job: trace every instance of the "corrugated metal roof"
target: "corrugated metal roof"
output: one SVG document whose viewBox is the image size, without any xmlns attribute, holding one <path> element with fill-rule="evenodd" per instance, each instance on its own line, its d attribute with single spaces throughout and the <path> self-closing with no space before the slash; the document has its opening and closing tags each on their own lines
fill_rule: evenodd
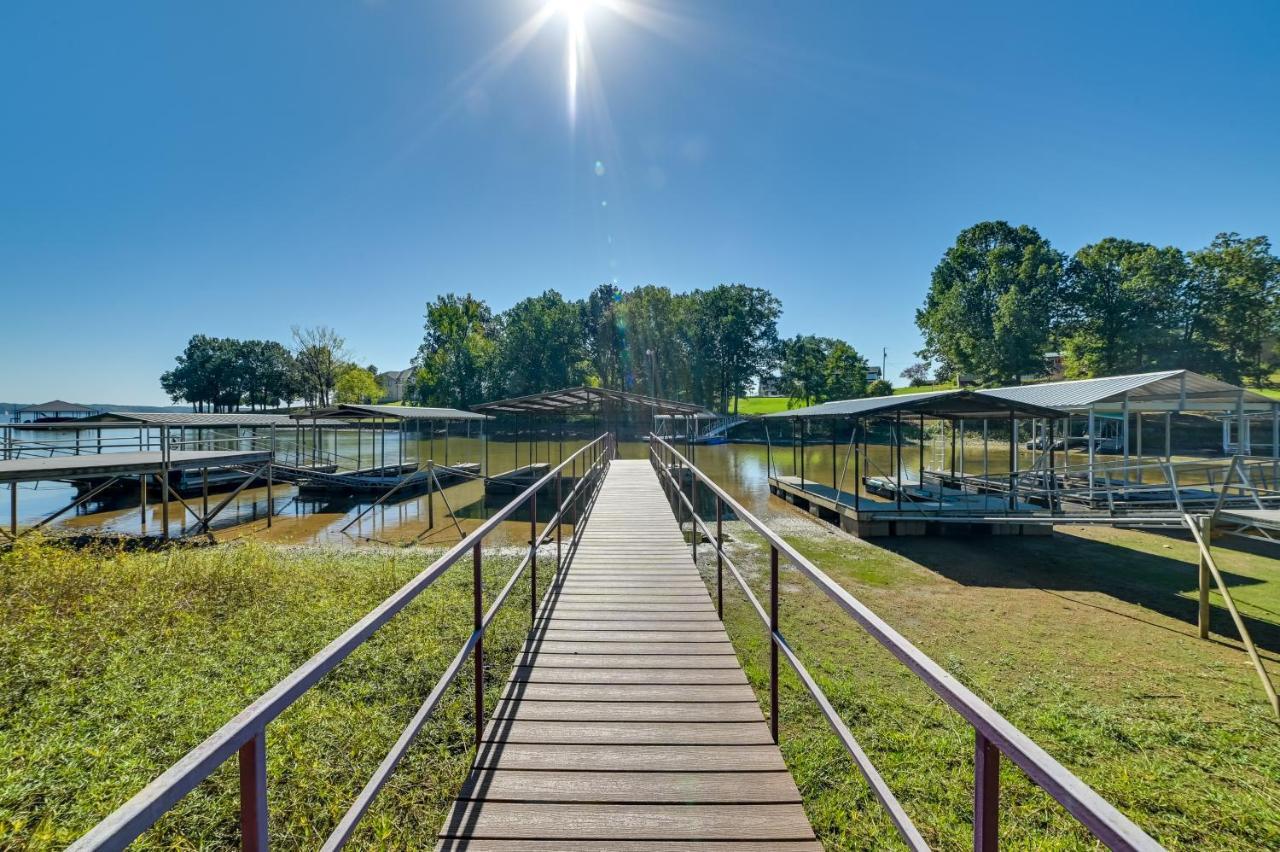
<svg viewBox="0 0 1280 852">
<path fill-rule="evenodd" d="M 255 427 L 286 426 L 292 428 L 297 424 L 289 415 L 246 412 L 218 413 L 112 411 L 81 420 L 80 423 L 91 424 L 95 422 L 126 422 L 136 424 L 210 428 Z M 342 420 L 325 420 L 319 425 L 334 426 L 346 425 Z"/>
<path fill-rule="evenodd" d="M 1122 404 L 1127 394 L 1131 409 L 1139 410 L 1143 403 L 1165 403 L 1186 401 L 1190 407 L 1220 406 L 1227 408 L 1234 406 L 1242 393 L 1246 403 L 1273 403 L 1268 397 L 1188 370 L 1169 370 L 1147 373 L 1009 387 L 984 390 L 987 394 L 1010 400 L 1063 409 L 1078 409 L 1101 404 Z"/>
<path fill-rule="evenodd" d="M 899 412 L 946 419 L 1007 417 L 1011 413 L 1025 417 L 1057 417 L 1058 411 L 1043 406 L 995 397 L 984 391 L 956 389 L 834 401 L 797 409 L 769 414 L 764 417 L 774 419 L 856 417 L 887 414 Z"/>
<path fill-rule="evenodd" d="M 17 409 L 18 413 L 25 412 L 87 412 L 95 410 L 85 406 L 58 399 L 39 404 L 30 405 Z"/>
<path fill-rule="evenodd" d="M 383 418 L 407 420 L 489 420 L 485 415 L 451 408 L 440 408 L 394 405 L 362 405 L 344 404 L 338 406 L 290 415 L 290 417 L 310 423 L 312 416 L 347 419 Z"/>
<path fill-rule="evenodd" d="M 475 410 L 498 414 L 557 415 L 590 411 L 606 401 L 648 409 L 659 414 L 667 414 L 696 416 L 709 413 L 703 406 L 694 403 L 658 398 L 631 392 L 605 388 L 579 386 L 485 403 L 474 406 Z"/>
</svg>

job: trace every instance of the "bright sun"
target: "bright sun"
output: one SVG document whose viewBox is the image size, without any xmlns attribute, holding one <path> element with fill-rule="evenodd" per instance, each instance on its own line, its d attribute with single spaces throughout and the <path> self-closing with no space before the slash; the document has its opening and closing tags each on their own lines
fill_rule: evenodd
<svg viewBox="0 0 1280 852">
<path fill-rule="evenodd" d="M 595 4 L 595 0 L 548 0 L 545 8 L 564 17 L 567 25 L 566 52 L 566 93 L 570 124 L 576 124 L 579 76 L 587 54 L 587 38 L 585 21 L 587 10 Z"/>
</svg>

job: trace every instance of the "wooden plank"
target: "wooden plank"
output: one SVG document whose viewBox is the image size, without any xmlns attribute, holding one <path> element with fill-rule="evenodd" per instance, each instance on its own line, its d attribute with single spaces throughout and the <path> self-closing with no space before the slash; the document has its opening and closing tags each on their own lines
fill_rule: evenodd
<svg viewBox="0 0 1280 852">
<path fill-rule="evenodd" d="M 708 669 L 704 668 L 662 669 L 608 668 L 563 668 L 540 664 L 531 666 L 517 666 L 512 672 L 508 680 L 526 682 L 559 683 L 661 684 L 747 684 L 744 673 L 738 668 Z"/>
<path fill-rule="evenodd" d="M 696 841 L 704 840 L 813 840 L 813 834 L 801 808 L 793 804 L 703 805 L 658 805 L 497 802 L 493 803 L 463 801 L 458 803 L 440 831 L 442 838 L 463 835 L 474 838 L 509 839 L 622 840 Z"/>
<path fill-rule="evenodd" d="M 717 655 L 643 654 L 608 654 L 556 653 L 543 649 L 535 653 L 522 654 L 517 662 L 527 665 L 550 666 L 570 668 L 643 669 L 665 669 L 696 668 L 702 670 L 741 669 L 735 654 Z"/>
<path fill-rule="evenodd" d="M 514 718 L 494 719 L 486 729 L 483 740 L 512 744 L 555 744 L 658 745 L 765 745 L 773 743 L 767 726 L 755 721 L 743 722 L 718 721 L 697 722 L 675 721 L 570 721 L 525 720 Z"/>
<path fill-rule="evenodd" d="M 670 642 L 612 642 L 590 641 L 564 641 L 557 639 L 542 639 L 528 650 L 544 653 L 575 654 L 641 654 L 645 655 L 662 654 L 687 655 L 725 655 L 736 658 L 732 645 L 727 642 L 696 642 L 692 643 Z"/>
<path fill-rule="evenodd" d="M 520 699 L 500 702 L 495 709 L 493 718 L 511 718 L 533 720 L 620 721 L 688 721 L 695 722 L 718 721 L 754 721 L 764 724 L 764 718 L 758 702 L 697 702 L 693 703 L 661 702 L 544 701 Z"/>
<path fill-rule="evenodd" d="M 656 844 L 651 841 L 612 841 L 532 840 L 497 840 L 454 838 L 446 838 L 436 848 L 445 852 L 607 852 L 670 852 L 675 848 L 670 844 Z M 789 841 L 738 842 L 699 841 L 694 848 L 699 852 L 823 852 L 823 847 L 815 841 Z"/>
<path fill-rule="evenodd" d="M 562 745 L 552 749 L 532 744 L 487 744 L 479 750 L 476 761 L 477 768 L 505 768 L 535 770 L 585 770 L 638 772 L 643 771 L 726 771 L 749 772 L 786 769 L 777 746 L 738 745 L 708 746 L 645 745 L 624 746 L 608 745 Z"/>
<path fill-rule="evenodd" d="M 557 801 L 571 803 L 704 804 L 789 803 L 802 801 L 789 772 L 762 772 L 753 774 L 750 784 L 743 784 L 743 774 L 735 772 L 645 773 L 634 772 L 562 771 L 536 772 L 512 770 L 483 770 L 473 772 L 464 784 L 458 798 L 493 801 Z"/>
<path fill-rule="evenodd" d="M 750 701 L 757 699 L 749 686 L 716 684 L 704 685 L 664 684 L 565 684 L 509 682 L 504 697 L 509 698 L 516 694 L 523 698 L 539 700 L 594 701 L 638 701 L 699 702 Z"/>
<path fill-rule="evenodd" d="M 695 611 L 677 611 L 671 612 L 635 610 L 601 610 L 597 608 L 585 608 L 579 609 L 554 607 L 539 618 L 538 624 L 549 622 L 589 622 L 605 619 L 607 624 L 614 618 L 629 621 L 647 621 L 704 623 L 717 626 L 721 624 L 714 610 L 708 608 Z"/>
<path fill-rule="evenodd" d="M 652 630 L 584 630 L 557 628 L 539 628 L 535 635 L 549 640 L 573 642 L 647 642 L 651 643 L 668 642 L 691 643 L 701 642 L 722 643 L 727 641 L 724 630 L 692 630 L 674 631 Z"/>
</svg>

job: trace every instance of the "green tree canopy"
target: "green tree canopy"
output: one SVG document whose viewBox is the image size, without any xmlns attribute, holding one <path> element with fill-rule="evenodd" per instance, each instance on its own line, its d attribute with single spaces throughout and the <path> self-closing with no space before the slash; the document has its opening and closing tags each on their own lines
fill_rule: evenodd
<svg viewBox="0 0 1280 852">
<path fill-rule="evenodd" d="M 934 270 L 925 304 L 917 313 L 917 323 L 925 337 L 928 351 L 962 372 L 975 374 L 984 381 L 1011 382 L 1026 372 L 1040 372 L 1044 352 L 1049 343 L 1051 324 L 1066 261 L 1035 229 L 1025 225 L 1014 227 L 1003 221 L 982 222 L 962 232 Z"/>
<path fill-rule="evenodd" d="M 1195 325 L 1211 355 L 1211 368 L 1225 380 L 1233 382 L 1248 379 L 1259 385 L 1265 385 L 1278 367 L 1274 344 L 1280 333 L 1280 259 L 1271 253 L 1271 244 L 1266 237 L 1241 238 L 1237 233 L 1220 233 L 1206 249 L 1190 253 L 1190 264 L 1194 304 L 1202 307 Z"/>
<path fill-rule="evenodd" d="M 495 387 L 494 371 L 497 348 L 497 325 L 487 304 L 469 294 L 460 297 L 451 293 L 440 296 L 426 307 L 424 339 L 413 362 L 416 373 L 409 390 L 410 397 L 423 404 L 453 407 L 464 407 L 486 400 Z"/>
<path fill-rule="evenodd" d="M 1183 253 L 1174 247 L 1158 248 L 1152 245 L 1113 238 L 1077 250 L 1070 264 L 1061 295 L 1057 321 L 1068 376 L 1085 377 L 1141 371 L 1163 366 L 1175 345 L 1174 325 L 1180 296 L 1186 286 L 1188 270 Z"/>
<path fill-rule="evenodd" d="M 347 364 L 341 370 L 335 383 L 334 396 L 336 402 L 340 404 L 375 404 L 383 397 L 383 391 L 372 372 L 355 364 Z"/>
</svg>

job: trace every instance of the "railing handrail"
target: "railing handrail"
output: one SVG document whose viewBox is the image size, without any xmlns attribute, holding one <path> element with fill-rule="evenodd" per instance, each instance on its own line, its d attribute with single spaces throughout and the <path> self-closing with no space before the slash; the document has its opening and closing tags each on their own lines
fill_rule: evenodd
<svg viewBox="0 0 1280 852">
<path fill-rule="evenodd" d="M 667 442 L 651 432 L 650 440 L 663 448 L 747 524 L 838 605 L 960 715 L 1110 848 L 1132 850 L 1162 850 L 1155 840 L 963 684 L 800 553 L 688 460 Z M 651 459 L 657 459 L 657 452 L 651 452 Z M 695 511 L 692 516 L 702 524 Z"/>
<path fill-rule="evenodd" d="M 612 437 L 606 432 L 568 457 L 480 525 L 385 600 L 199 744 L 69 847 L 74 850 L 124 849 L 201 782 L 248 743 L 263 734 L 268 723 L 272 721 L 469 552 L 541 490 L 583 455 L 596 453 L 591 468 L 607 462 Z M 247 837 L 246 845 L 257 847 Z M 265 837 L 265 825 L 259 827 Z"/>
</svg>

